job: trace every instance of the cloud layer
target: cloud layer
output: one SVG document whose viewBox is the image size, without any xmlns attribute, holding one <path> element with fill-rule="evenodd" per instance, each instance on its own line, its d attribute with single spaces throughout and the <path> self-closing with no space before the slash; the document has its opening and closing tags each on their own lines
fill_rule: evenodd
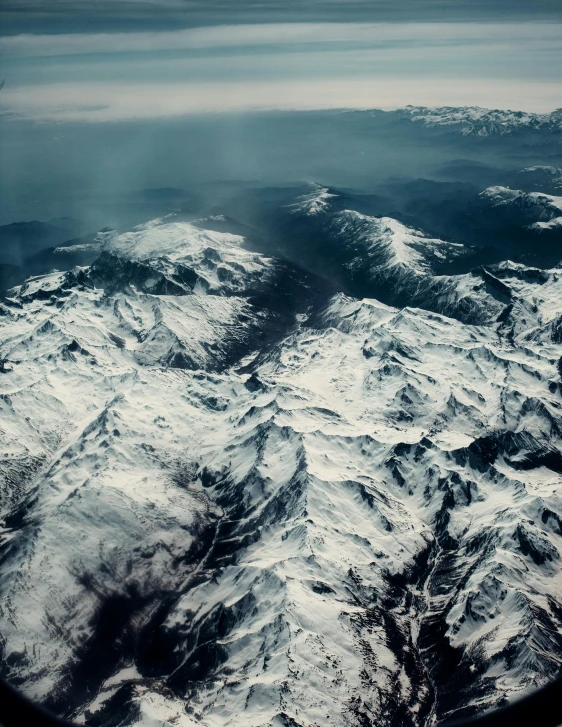
<svg viewBox="0 0 562 727">
<path fill-rule="evenodd" d="M 518 100 L 524 97 L 526 109 L 539 112 L 551 111 L 560 101 L 560 86 L 554 83 L 516 82 L 471 80 L 455 84 L 446 79 L 426 79 L 422 85 L 414 79 L 354 80 L 299 81 L 165 84 L 61 84 L 28 87 L 7 91 L 5 100 L 12 113 L 21 118 L 59 122 L 77 121 L 106 122 L 138 119 L 145 120 L 203 113 L 236 112 L 252 110 L 297 110 L 363 108 L 393 109 L 408 105 L 451 106 L 474 105 L 495 108 L 519 108 Z"/>
<path fill-rule="evenodd" d="M 431 105 L 478 105 L 546 112 L 562 105 L 562 23 L 346 23 L 276 23 L 214 26 L 157 31 L 101 33 L 27 34 L 0 37 L 0 53 L 6 86 L 0 95 L 0 111 L 7 115 L 44 120 L 103 121 L 177 116 L 182 114 L 259 109 L 360 108 L 395 108 L 409 103 Z"/>
<path fill-rule="evenodd" d="M 130 30 L 244 23 L 344 21 L 369 22 L 419 22 L 513 20 L 562 20 L 562 4 L 557 0 L 344 0 L 213 0 L 89 0 L 3 0 L 0 9 L 2 32 L 7 35 L 19 32 L 68 32 L 86 28 L 90 30 Z"/>
<path fill-rule="evenodd" d="M 562 24 L 450 23 L 349 23 L 279 23 L 189 28 L 176 31 L 113 33 L 76 33 L 59 35 L 45 34 L 28 34 L 0 37 L 0 52 L 11 58 L 118 53 L 152 53 L 160 51 L 193 51 L 205 49 L 233 49 L 283 46 L 304 47 L 310 50 L 319 45 L 340 46 L 358 45 L 373 47 L 391 46 L 398 43 L 405 44 L 409 47 L 501 44 L 517 45 L 521 51 L 533 46 L 538 50 L 555 46 L 562 41 Z"/>
</svg>

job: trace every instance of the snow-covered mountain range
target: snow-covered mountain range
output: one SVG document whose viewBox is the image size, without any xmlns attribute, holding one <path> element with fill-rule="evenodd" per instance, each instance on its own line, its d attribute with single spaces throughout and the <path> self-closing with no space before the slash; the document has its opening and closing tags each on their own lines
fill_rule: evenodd
<svg viewBox="0 0 562 727">
<path fill-rule="evenodd" d="M 529 129 L 542 132 L 560 132 L 562 128 L 562 109 L 558 109 L 550 113 L 536 113 L 496 109 L 490 109 L 472 106 L 464 107 L 440 107 L 408 106 L 400 111 L 402 116 L 414 122 L 421 123 L 428 127 L 437 126 L 451 127 L 451 131 L 467 136 L 490 136 L 511 134 L 517 131 Z"/>
<path fill-rule="evenodd" d="M 562 196 L 555 196 L 542 193 L 521 191 L 499 186 L 488 188 L 481 193 L 481 197 L 489 201 L 493 207 L 505 207 L 511 215 L 516 211 L 524 216 L 528 216 L 530 223 L 529 228 L 538 230 L 551 229 L 562 226 Z"/>
<path fill-rule="evenodd" d="M 430 726 L 453 716 L 478 713 L 546 682 L 562 668 L 562 267 L 544 270 L 509 261 L 454 275 L 446 266 L 475 254 L 462 244 L 435 238 L 390 217 L 376 217 L 347 207 L 338 192 L 315 184 L 278 212 L 290 233 L 306 234 L 342 271 L 336 282 L 259 248 L 259 242 L 228 218 L 217 216 L 188 222 L 170 215 L 121 234 L 105 231 L 89 243 L 97 256 L 94 264 L 33 278 L 11 290 L 0 306 L 0 429 L 4 453 L 1 463 L 0 636 L 3 675 L 27 694 L 81 724 L 204 727 Z M 493 204 L 512 203 L 512 193 L 496 188 L 486 193 Z"/>
</svg>

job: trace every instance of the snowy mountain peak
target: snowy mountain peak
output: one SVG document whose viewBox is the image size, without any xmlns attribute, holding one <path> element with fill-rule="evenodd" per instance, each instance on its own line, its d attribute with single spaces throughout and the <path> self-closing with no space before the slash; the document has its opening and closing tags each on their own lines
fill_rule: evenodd
<svg viewBox="0 0 562 727">
<path fill-rule="evenodd" d="M 327 211 L 329 207 L 329 200 L 336 198 L 338 196 L 330 192 L 328 188 L 317 184 L 313 184 L 311 191 L 304 194 L 295 202 L 290 204 L 289 208 L 293 214 L 304 214 L 310 216 L 315 216 Z"/>
<path fill-rule="evenodd" d="M 129 232 L 109 238 L 101 247 L 104 252 L 148 266 L 154 273 L 154 284 L 163 277 L 172 286 L 182 286 L 187 293 L 197 288 L 197 292 L 221 293 L 228 292 L 233 293 L 247 288 L 251 284 L 258 286 L 261 278 L 271 273 L 274 266 L 268 257 L 249 251 L 245 246 L 245 238 L 240 235 L 201 226 L 205 221 L 193 223 L 162 219 L 140 226 Z"/>
<path fill-rule="evenodd" d="M 431 272 L 432 261 L 440 262 L 465 254 L 465 249 L 462 245 L 431 238 L 422 232 L 411 228 L 390 217 L 375 218 L 350 210 L 345 210 L 335 217 L 335 224 L 340 226 L 339 234 L 344 238 L 353 236 L 355 243 L 361 251 L 362 256 L 349 264 L 353 265 L 363 264 L 366 259 L 372 269 L 384 267 L 403 266 L 417 273 L 424 274 Z"/>
<path fill-rule="evenodd" d="M 508 210 L 522 212 L 528 216 L 531 229 L 544 230 L 557 228 L 562 226 L 562 196 L 558 196 L 535 192 L 526 192 L 495 185 L 485 190 L 480 194 L 481 198 L 487 200 L 495 207 L 502 207 Z"/>
</svg>

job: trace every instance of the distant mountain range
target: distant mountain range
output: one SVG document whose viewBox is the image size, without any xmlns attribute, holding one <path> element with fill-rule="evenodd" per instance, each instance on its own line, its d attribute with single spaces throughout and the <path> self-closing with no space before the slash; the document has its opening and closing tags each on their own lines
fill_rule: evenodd
<svg viewBox="0 0 562 727">
<path fill-rule="evenodd" d="M 436 127 L 443 126 L 450 127 L 453 132 L 468 136 L 483 136 L 506 135 L 525 130 L 531 130 L 546 133 L 562 133 L 562 108 L 549 113 L 542 114 L 505 110 L 494 110 L 477 107 L 441 107 L 435 108 L 420 106 L 408 106 L 396 113 L 402 117 L 429 127 Z"/>
</svg>

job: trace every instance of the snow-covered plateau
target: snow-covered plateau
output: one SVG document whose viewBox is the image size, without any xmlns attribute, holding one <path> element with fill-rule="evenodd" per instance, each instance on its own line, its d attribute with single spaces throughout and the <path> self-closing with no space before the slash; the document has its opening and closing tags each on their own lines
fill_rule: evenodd
<svg viewBox="0 0 562 727">
<path fill-rule="evenodd" d="M 218 217 L 189 223 L 169 216 L 122 234 L 105 232 L 93 242 L 100 254 L 93 265 L 29 279 L 0 302 L 0 499 L 1 503 L 0 640 L 3 676 L 31 697 L 80 724 L 194 727 L 428 727 L 451 717 L 483 712 L 549 681 L 562 668 L 562 268 L 541 270 L 509 261 L 460 275 L 440 274 L 439 264 L 466 254 L 463 245 L 435 239 L 396 220 L 330 208 L 334 195 L 327 188 L 315 187 L 286 211 L 288 215 L 320 225 L 330 245 L 339 241 L 344 269 L 371 285 L 373 297 L 353 298 L 284 260 L 266 256 Z M 500 205 L 513 196 L 496 187 L 487 194 Z M 381 303 L 375 292 L 383 283 L 397 293 Z"/>
</svg>

